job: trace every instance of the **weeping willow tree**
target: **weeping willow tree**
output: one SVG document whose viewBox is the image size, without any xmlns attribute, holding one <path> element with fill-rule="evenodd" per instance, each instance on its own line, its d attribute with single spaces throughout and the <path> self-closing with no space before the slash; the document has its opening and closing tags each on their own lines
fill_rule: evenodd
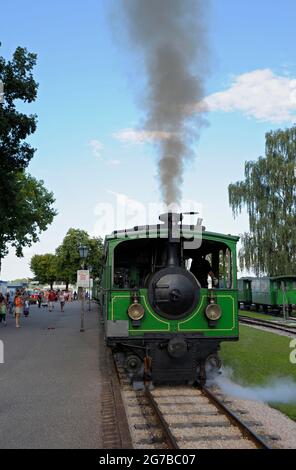
<svg viewBox="0 0 296 470">
<path fill-rule="evenodd" d="M 257 276 L 264 274 L 271 276 L 290 274 L 296 274 L 296 125 L 289 129 L 273 131 L 266 134 L 266 144 L 265 157 L 261 157 L 256 161 L 249 161 L 245 163 L 245 180 L 229 185 L 229 203 L 232 209 L 234 217 L 238 216 L 245 207 L 249 216 L 249 232 L 241 235 L 242 248 L 239 253 L 240 267 L 254 272 Z"/>
</svg>

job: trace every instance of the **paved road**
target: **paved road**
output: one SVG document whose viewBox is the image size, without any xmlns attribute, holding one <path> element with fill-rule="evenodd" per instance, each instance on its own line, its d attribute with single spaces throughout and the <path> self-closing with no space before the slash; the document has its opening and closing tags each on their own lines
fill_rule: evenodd
<svg viewBox="0 0 296 470">
<path fill-rule="evenodd" d="M 5 363 L 0 365 L 0 448 L 101 448 L 100 423 L 100 394 L 101 386 L 99 372 L 98 345 L 99 339 L 96 308 L 96 304 L 92 305 L 91 313 L 87 311 L 85 332 L 80 334 L 80 306 L 78 301 L 66 305 L 65 313 L 60 313 L 57 303 L 55 310 L 50 313 L 45 309 L 32 306 L 30 317 L 21 319 L 22 328 L 16 329 L 13 318 L 8 316 L 8 325 L 5 329 L 0 323 L 0 339 L 4 341 L 5 353 Z M 56 328 L 51 331 L 48 327 Z"/>
</svg>

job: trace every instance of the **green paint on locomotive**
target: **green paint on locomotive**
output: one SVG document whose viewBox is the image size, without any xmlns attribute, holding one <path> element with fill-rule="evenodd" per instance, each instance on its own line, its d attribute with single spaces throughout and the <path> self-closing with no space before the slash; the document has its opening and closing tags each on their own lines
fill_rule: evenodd
<svg viewBox="0 0 296 470">
<path fill-rule="evenodd" d="M 141 338 L 147 333 L 202 333 L 204 338 L 238 339 L 238 304 L 236 276 L 236 245 L 238 237 L 208 232 L 203 232 L 202 237 L 203 241 L 210 241 L 214 247 L 215 243 L 224 245 L 231 254 L 231 284 L 230 288 L 223 287 L 214 289 L 215 301 L 221 307 L 222 315 L 215 325 L 210 327 L 205 316 L 205 310 L 209 302 L 209 290 L 204 288 L 200 289 L 200 300 L 195 310 L 187 317 L 180 319 L 170 320 L 158 315 L 150 304 L 148 298 L 148 289 L 144 288 L 137 289 L 139 300 L 145 310 L 144 318 L 140 321 L 140 326 L 134 327 L 126 312 L 131 303 L 132 288 L 120 288 L 113 286 L 114 253 L 116 248 L 122 243 L 127 241 L 125 237 L 115 238 L 111 236 L 106 237 L 105 246 L 105 264 L 102 275 L 101 288 L 101 297 L 103 296 L 101 304 L 101 313 L 105 320 L 114 322 L 121 321 L 128 321 L 128 337 Z M 145 232 L 139 233 L 135 235 L 129 235 L 128 243 L 132 244 L 136 240 L 147 237 Z M 227 273 L 225 267 L 225 261 L 221 260 L 224 268 L 220 281 L 220 285 L 225 286 L 227 282 Z M 149 233 L 149 239 L 157 238 L 156 233 Z M 135 269 L 133 275 L 135 282 L 138 276 Z"/>
<path fill-rule="evenodd" d="M 207 289 L 201 289 L 201 299 L 197 308 L 188 318 L 180 320 L 169 320 L 162 318 L 154 312 L 152 307 L 149 305 L 147 289 L 140 289 L 140 303 L 145 307 L 145 314 L 140 327 L 133 327 L 131 321 L 127 315 L 127 310 L 131 302 L 131 293 L 122 294 L 122 291 L 112 291 L 109 306 L 109 312 L 108 319 L 113 321 L 124 320 L 129 320 L 129 332 L 130 336 L 140 336 L 145 333 L 158 332 L 203 332 L 207 337 L 224 336 L 238 336 L 237 313 L 237 296 L 235 291 L 219 291 L 216 296 L 217 302 L 220 306 L 223 313 L 221 318 L 214 328 L 209 328 L 204 312 L 208 303 L 208 294 Z"/>
</svg>

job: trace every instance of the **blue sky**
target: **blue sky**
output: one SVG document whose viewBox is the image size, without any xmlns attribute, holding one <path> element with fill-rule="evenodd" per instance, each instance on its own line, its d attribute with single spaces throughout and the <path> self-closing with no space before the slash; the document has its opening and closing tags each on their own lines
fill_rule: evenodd
<svg viewBox="0 0 296 470">
<path fill-rule="evenodd" d="M 138 128 L 143 116 L 138 105 L 142 83 L 139 65 L 134 56 L 119 42 L 110 25 L 110 6 L 113 0 L 56 1 L 16 0 L 1 6 L 0 39 L 2 43 L 0 54 L 9 58 L 18 45 L 38 54 L 35 76 L 39 84 L 38 100 L 24 109 L 38 114 L 38 128 L 31 140 L 37 151 L 29 167 L 30 173 L 45 181 L 46 187 L 54 192 L 59 213 L 51 227 L 41 235 L 40 242 L 25 251 L 25 258 L 19 260 L 11 253 L 3 262 L 1 278 L 8 279 L 31 275 L 28 264 L 33 253 L 52 252 L 61 241 L 69 227 L 83 228 L 99 236 L 98 203 L 115 203 L 117 193 L 146 204 L 160 201 L 159 185 L 156 175 L 156 153 L 153 145 L 118 140 L 113 136 L 125 130 Z M 296 90 L 295 31 L 296 2 L 292 0 L 212 0 L 208 16 L 208 44 L 210 51 L 210 75 L 206 82 L 206 95 L 209 99 L 208 127 L 202 130 L 200 139 L 194 146 L 196 157 L 185 170 L 182 197 L 202 203 L 204 223 L 209 230 L 238 234 L 248 229 L 246 214 L 234 221 L 228 205 L 227 184 L 243 178 L 244 162 L 264 154 L 265 132 L 280 127 L 286 127 L 295 122 L 296 106 Z M 253 97 L 245 99 L 251 89 Z"/>
</svg>

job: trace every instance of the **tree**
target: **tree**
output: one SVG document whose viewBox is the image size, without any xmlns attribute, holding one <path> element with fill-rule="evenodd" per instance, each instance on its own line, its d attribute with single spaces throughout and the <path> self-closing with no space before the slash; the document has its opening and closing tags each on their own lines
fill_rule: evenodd
<svg viewBox="0 0 296 470">
<path fill-rule="evenodd" d="M 79 254 L 79 246 L 84 245 L 89 248 L 89 252 L 85 267 L 92 266 L 93 270 L 93 276 L 96 277 L 99 275 L 101 265 L 101 261 L 103 253 L 103 247 L 101 238 L 90 238 L 86 231 L 78 229 L 70 228 L 67 233 L 61 245 L 56 250 L 58 275 L 59 279 L 65 281 L 67 290 L 69 283 L 76 283 L 77 277 L 77 270 L 81 269 L 82 261 Z"/>
<path fill-rule="evenodd" d="M 10 284 L 19 284 L 26 283 L 30 282 L 30 279 L 28 278 L 15 278 L 17 279 L 10 280 Z"/>
<path fill-rule="evenodd" d="M 6 206 L 3 210 L 0 225 L 0 260 L 7 254 L 8 248 L 8 243 L 15 247 L 17 256 L 22 256 L 22 251 L 23 247 L 31 245 L 39 240 L 39 233 L 45 230 L 52 221 L 57 212 L 53 209 L 52 205 L 55 200 L 52 193 L 47 191 L 44 186 L 43 181 L 39 181 L 30 175 L 26 175 L 23 171 L 19 171 L 13 178 L 14 190 L 10 200 L 6 200 Z"/>
<path fill-rule="evenodd" d="M 1 173 L 5 172 L 10 173 L 25 168 L 34 155 L 35 150 L 27 143 L 24 140 L 36 130 L 36 124 L 37 120 L 36 115 L 27 115 L 16 110 L 15 100 L 19 100 L 30 103 L 36 100 L 38 84 L 35 81 L 32 75 L 32 71 L 37 59 L 37 55 L 28 52 L 26 48 L 18 47 L 14 53 L 12 60 L 7 61 L 2 57 L 0 57 L 0 79 L 4 85 L 4 101 L 0 108 L 0 144 L 1 166 Z M 4 188 L 1 183 L 0 192 L 2 192 Z M 1 179 L 1 182 L 5 184 L 5 179 Z"/>
<path fill-rule="evenodd" d="M 273 131 L 266 134 L 266 144 L 265 157 L 261 157 L 256 161 L 249 161 L 245 163 L 245 180 L 229 185 L 229 202 L 235 218 L 241 211 L 245 206 L 249 215 L 249 232 L 241 235 L 242 247 L 239 253 L 240 265 L 242 269 L 253 270 L 256 275 L 265 274 L 269 276 L 292 274 L 296 272 L 296 139 L 296 125 L 289 129 Z"/>
<path fill-rule="evenodd" d="M 35 150 L 24 140 L 36 131 L 37 115 L 27 115 L 17 110 L 15 104 L 19 102 L 30 103 L 36 100 L 38 85 L 33 78 L 32 71 L 36 63 L 37 56 L 24 48 L 18 47 L 14 53 L 12 59 L 7 61 L 0 55 L 0 79 L 4 85 L 4 99 L 0 106 L 0 211 L 1 215 L 0 224 L 0 268 L 2 258 L 8 253 L 7 244 L 11 243 L 16 249 L 17 256 L 22 256 L 22 248 L 38 241 L 38 233 L 45 230 L 52 221 L 56 211 L 51 207 L 54 202 L 53 195 L 45 189 L 42 182 L 25 173 L 25 169 L 34 155 Z"/>
<path fill-rule="evenodd" d="M 57 259 L 55 255 L 48 253 L 50 254 L 38 255 L 34 255 L 31 259 L 30 268 L 34 274 L 37 280 L 42 284 L 50 284 L 50 288 L 53 289 L 53 284 L 57 279 Z"/>
</svg>

